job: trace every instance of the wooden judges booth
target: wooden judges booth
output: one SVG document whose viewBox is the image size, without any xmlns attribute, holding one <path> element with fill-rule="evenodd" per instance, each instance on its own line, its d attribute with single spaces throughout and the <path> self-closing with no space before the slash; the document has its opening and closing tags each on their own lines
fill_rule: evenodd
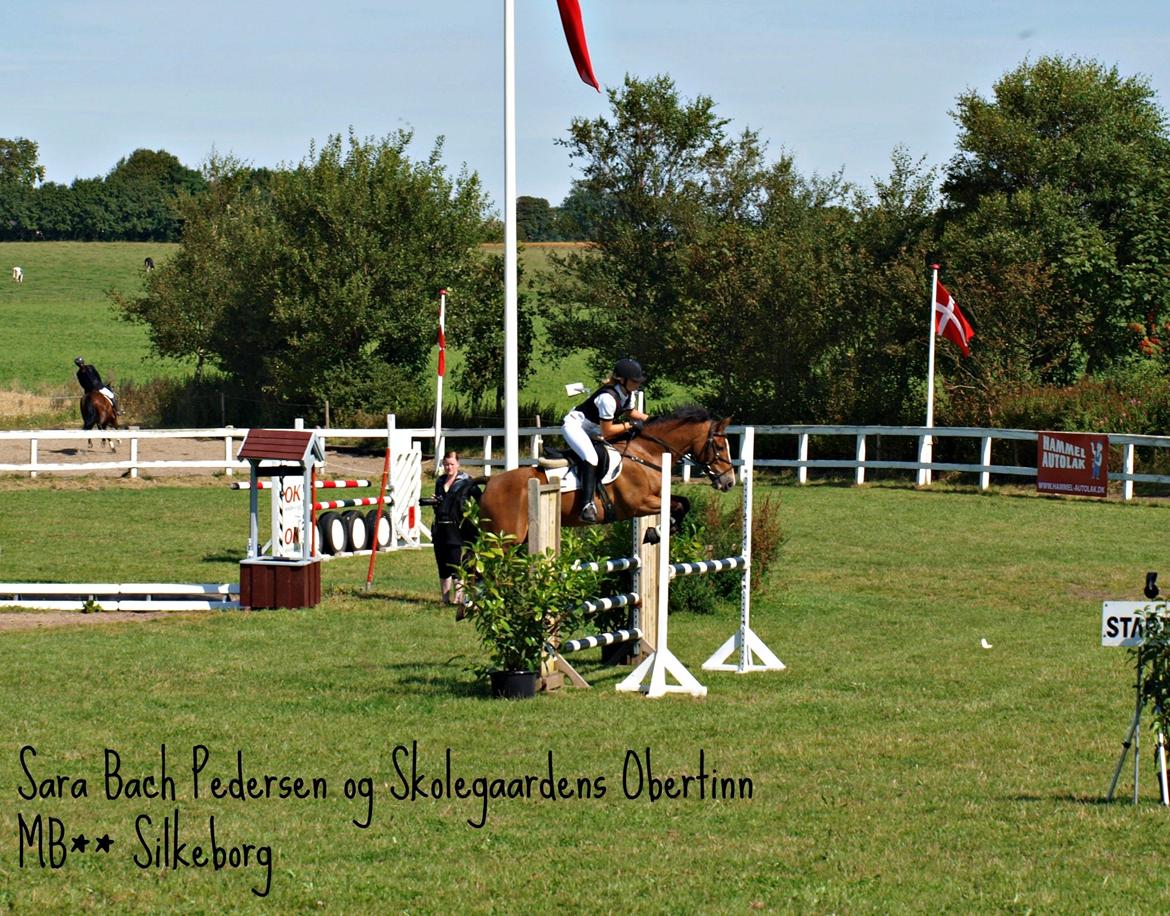
<svg viewBox="0 0 1170 916">
<path fill-rule="evenodd" d="M 240 562 L 240 607 L 245 608 L 296 608 L 317 606 L 321 596 L 321 557 L 313 555 L 313 537 L 312 508 L 316 465 L 324 463 L 324 447 L 320 438 L 312 431 L 251 429 L 244 440 L 237 457 L 248 460 L 250 467 L 250 528 L 247 557 Z M 258 478 L 262 468 L 264 475 L 282 479 L 283 485 L 300 489 L 299 516 L 294 519 L 284 519 L 279 531 L 274 518 L 269 554 L 264 554 L 259 539 L 258 504 Z M 283 533 L 292 537 L 292 544 L 279 544 Z M 274 502 L 279 496 L 274 488 L 271 495 Z"/>
</svg>

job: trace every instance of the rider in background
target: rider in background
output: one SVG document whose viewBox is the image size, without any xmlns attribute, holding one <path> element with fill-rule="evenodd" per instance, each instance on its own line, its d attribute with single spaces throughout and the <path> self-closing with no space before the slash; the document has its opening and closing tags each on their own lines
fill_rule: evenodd
<svg viewBox="0 0 1170 916">
<path fill-rule="evenodd" d="M 73 361 L 78 368 L 76 374 L 78 382 L 87 394 L 93 391 L 98 391 L 108 398 L 116 413 L 120 413 L 119 405 L 116 394 L 104 384 L 96 368 L 84 361 L 83 357 L 79 356 Z"/>
<path fill-rule="evenodd" d="M 610 378 L 584 401 L 565 416 L 562 427 L 564 438 L 581 459 L 579 483 L 584 505 L 580 515 L 581 521 L 594 522 L 597 518 L 593 497 L 596 486 L 596 471 L 598 456 L 592 438 L 609 439 L 633 429 L 639 429 L 648 416 L 632 407 L 632 396 L 645 380 L 641 365 L 630 357 L 617 361 Z M 623 413 L 628 417 L 623 421 L 618 421 Z"/>
</svg>

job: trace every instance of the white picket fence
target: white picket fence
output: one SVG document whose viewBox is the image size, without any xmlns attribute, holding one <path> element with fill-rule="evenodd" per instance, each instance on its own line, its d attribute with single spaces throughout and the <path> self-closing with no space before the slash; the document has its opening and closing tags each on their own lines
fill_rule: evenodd
<svg viewBox="0 0 1170 916">
<path fill-rule="evenodd" d="M 908 479 L 928 486 L 934 473 L 951 472 L 973 476 L 982 490 L 990 487 L 993 478 L 1035 479 L 1034 456 L 1038 431 L 1011 429 L 809 425 L 756 426 L 757 440 L 788 440 L 776 448 L 759 448 L 759 452 L 777 451 L 791 458 L 756 458 L 756 468 L 791 470 L 800 484 L 808 483 L 810 472 L 849 472 L 856 484 L 865 484 L 870 470 L 905 471 Z M 85 461 L 44 461 L 40 456 L 44 442 L 76 442 L 79 451 L 92 434 L 77 430 L 0 430 L 0 443 L 24 443 L 29 460 L 0 463 L 0 472 L 32 475 L 121 469 L 130 477 L 158 469 L 221 472 L 229 476 L 248 467 L 234 457 L 247 430 L 227 427 L 216 429 L 160 430 L 122 430 L 119 453 L 104 452 L 97 442 Z M 1122 499 L 1132 499 L 1136 482 L 1170 487 L 1170 475 L 1143 472 L 1140 463 L 1170 447 L 1170 436 L 1109 435 L 1111 449 L 1120 449 L 1119 461 L 1111 462 L 1110 482 L 1119 483 Z M 480 468 L 485 475 L 502 466 L 503 428 L 443 428 L 441 436 L 448 447 L 460 446 L 463 466 Z M 940 439 L 968 440 L 971 462 L 884 459 L 868 457 L 883 442 L 892 442 L 922 457 L 927 435 L 937 444 Z M 222 457 L 178 460 L 142 457 L 154 440 L 183 439 L 222 444 Z M 396 429 L 391 415 L 385 428 L 332 428 L 320 430 L 325 440 L 387 440 Z M 1032 463 L 1005 464 L 992 462 L 994 442 L 1031 443 L 1025 451 Z M 526 426 L 519 430 L 530 464 L 540 452 L 544 435 L 559 435 L 556 427 Z M 433 445 L 435 437 L 431 429 L 398 429 L 397 433 Z M 742 435 L 742 426 L 729 429 L 732 437 Z M 814 447 L 824 453 L 819 458 L 812 454 Z M 684 468 L 683 479 L 689 477 L 689 468 Z"/>
</svg>

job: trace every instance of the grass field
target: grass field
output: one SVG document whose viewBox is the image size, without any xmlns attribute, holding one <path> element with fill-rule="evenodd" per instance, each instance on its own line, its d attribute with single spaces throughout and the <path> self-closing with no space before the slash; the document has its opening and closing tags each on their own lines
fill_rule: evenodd
<svg viewBox="0 0 1170 916">
<path fill-rule="evenodd" d="M 93 362 L 110 382 L 187 374 L 189 370 L 177 363 L 151 357 L 145 329 L 116 319 L 105 291 L 115 287 L 130 294 L 140 288 L 143 259 L 151 255 L 159 263 L 176 246 L 156 243 L 7 243 L 0 243 L 0 261 L 7 274 L 12 265 L 22 266 L 25 281 L 18 285 L 5 276 L 0 288 L 0 308 L 4 315 L 8 344 L 0 349 L 0 389 L 41 393 L 67 392 L 72 400 L 75 387 L 73 359 L 80 354 Z"/>
<path fill-rule="evenodd" d="M 762 489 L 779 494 L 786 544 L 772 579 L 754 605 L 754 627 L 789 669 L 750 675 L 699 673 L 699 663 L 736 628 L 736 610 L 671 617 L 671 648 L 710 689 L 707 698 L 651 701 L 614 692 L 621 671 L 582 663 L 598 687 L 513 704 L 489 700 L 471 668 L 483 660 L 472 631 L 435 603 L 431 555 L 426 550 L 381 559 L 374 594 L 363 595 L 364 560 L 338 560 L 325 565 L 326 599 L 316 610 L 198 615 L 146 623 L 0 632 L 1 785 L 0 905 L 18 911 L 518 912 L 553 907 L 582 912 L 1164 912 L 1170 883 L 1160 858 L 1170 814 L 1158 805 L 1146 741 L 1140 805 L 1102 803 L 1132 710 L 1132 665 L 1124 651 L 1099 648 L 1100 601 L 1138 597 L 1146 569 L 1164 568 L 1166 506 L 1040 499 L 1020 493 L 815 485 Z M 0 524 L 0 580 L 231 579 L 246 536 L 246 497 L 223 486 L 183 487 L 148 481 L 107 486 L 8 480 Z M 249 890 L 268 885 L 268 868 L 158 868 L 154 845 L 177 808 L 187 858 L 215 824 L 218 845 L 271 847 L 271 890 L 263 902 Z M 71 852 L 60 870 L 19 864 L 18 815 L 60 818 L 63 836 L 112 837 L 110 853 Z M 328 798 L 212 798 L 209 779 L 235 776 L 239 751 L 244 776 L 324 776 Z M 647 760 L 655 780 L 699 775 L 700 751 L 706 772 L 751 781 L 751 798 L 650 797 Z M 104 797 L 105 748 L 119 753 L 121 778 L 155 774 L 163 744 L 177 799 Z M 408 797 L 414 744 L 424 781 L 466 778 L 471 797 Z M 88 780 L 87 798 L 22 798 L 58 774 Z M 540 797 L 550 762 L 573 798 Z M 530 775 L 530 797 L 478 798 L 478 777 L 520 797 Z M 209 752 L 196 799 L 192 748 Z M 590 782 L 592 797 L 578 797 L 578 779 Z"/>
</svg>

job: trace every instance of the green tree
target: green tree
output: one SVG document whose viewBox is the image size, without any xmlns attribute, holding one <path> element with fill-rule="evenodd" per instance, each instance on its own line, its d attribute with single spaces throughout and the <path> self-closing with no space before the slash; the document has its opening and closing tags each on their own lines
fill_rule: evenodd
<svg viewBox="0 0 1170 916">
<path fill-rule="evenodd" d="M 550 337 L 556 352 L 590 349 L 597 374 L 606 373 L 618 356 L 638 355 L 655 377 L 711 383 L 722 374 L 717 354 L 697 346 L 702 337 L 703 306 L 686 298 L 686 277 L 711 224 L 750 221 L 757 204 L 762 155 L 757 136 L 748 130 L 736 139 L 727 137 L 727 121 L 716 116 L 714 101 L 704 96 L 685 102 L 668 76 L 642 80 L 627 76 L 622 86 L 608 91 L 613 118 L 574 119 L 564 144 L 584 174 L 576 187 L 600 203 L 593 250 L 553 258 L 556 268 L 548 298 Z"/>
<path fill-rule="evenodd" d="M 156 188 L 171 195 L 181 192 L 196 193 L 206 188 L 206 180 L 199 172 L 183 165 L 178 158 L 164 150 L 153 151 L 146 149 L 137 149 L 129 156 L 119 160 L 107 176 L 106 181 L 112 183 L 134 183 Z"/>
<path fill-rule="evenodd" d="M 1047 57 L 1020 66 L 996 82 L 991 100 L 970 91 L 959 98 L 955 117 L 960 127 L 959 152 L 950 163 L 943 189 L 947 202 L 944 244 L 951 267 L 970 287 L 964 294 L 980 315 L 981 351 L 1006 349 L 995 357 L 1001 368 L 1012 364 L 1019 380 L 1065 383 L 1135 356 L 1138 344 L 1170 317 L 1170 151 L 1165 118 L 1148 83 L 1092 61 Z"/>
<path fill-rule="evenodd" d="M 405 130 L 382 140 L 333 137 L 293 169 L 225 189 L 222 200 L 208 202 L 206 214 L 188 214 L 181 251 L 149 281 L 143 298 L 124 308 L 128 316 L 160 328 L 171 310 L 195 310 L 210 284 L 214 297 L 198 323 L 208 327 L 205 356 L 278 414 L 286 404 L 331 404 L 339 411 L 417 408 L 425 396 L 424 378 L 435 333 L 434 294 L 442 286 L 460 288 L 463 277 L 473 271 L 486 215 L 486 198 L 475 175 L 448 176 L 440 163 L 441 143 L 421 162 L 412 161 L 405 152 L 413 136 Z M 166 337 L 178 346 L 181 333 Z"/>
<path fill-rule="evenodd" d="M 11 184 L 32 188 L 45 179 L 45 167 L 39 163 L 39 145 L 34 141 L 20 137 L 12 139 L 0 138 L 0 185 Z"/>
<path fill-rule="evenodd" d="M 517 227 L 519 240 L 528 242 L 549 241 L 556 239 L 556 217 L 547 199 L 520 195 L 517 199 Z"/>
</svg>

